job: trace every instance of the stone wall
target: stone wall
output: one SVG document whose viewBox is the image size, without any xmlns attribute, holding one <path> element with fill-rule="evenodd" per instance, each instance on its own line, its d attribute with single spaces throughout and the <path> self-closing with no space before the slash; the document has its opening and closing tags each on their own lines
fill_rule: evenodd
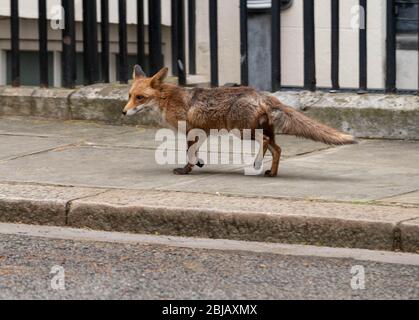
<svg viewBox="0 0 419 320">
<path fill-rule="evenodd" d="M 374 138 L 419 140 L 419 96 L 409 95 L 396 95 L 370 94 L 360 95 L 349 93 L 331 93 L 298 91 L 300 92 L 279 92 L 275 94 L 282 102 L 293 107 L 322 122 L 361 138 Z M 141 115 L 129 118 L 123 117 L 121 112 L 127 101 L 128 93 L 128 85 L 107 85 L 99 84 L 74 90 L 60 89 L 42 89 L 29 87 L 13 88 L 6 86 L 0 86 L 0 116 L 11 116 L 38 117 L 65 120 L 82 120 L 97 121 L 117 125 L 134 125 L 157 126 L 158 118 L 152 113 L 142 113 Z"/>
</svg>

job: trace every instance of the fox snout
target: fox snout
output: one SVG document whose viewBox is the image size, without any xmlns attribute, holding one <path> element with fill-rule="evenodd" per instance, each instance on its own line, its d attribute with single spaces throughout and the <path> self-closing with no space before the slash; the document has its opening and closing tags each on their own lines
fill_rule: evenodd
<svg viewBox="0 0 419 320">
<path fill-rule="evenodd" d="M 134 98 L 131 97 L 129 101 L 121 113 L 125 116 L 132 116 L 137 114 L 138 113 L 155 108 L 158 104 L 159 103 L 155 100 L 157 99 L 150 98 L 146 98 L 142 96 L 137 96 Z"/>
<path fill-rule="evenodd" d="M 131 116 L 136 114 L 142 109 L 142 105 L 136 105 L 131 102 L 133 101 L 130 101 L 125 107 L 122 112 L 123 115 L 126 116 Z"/>
</svg>

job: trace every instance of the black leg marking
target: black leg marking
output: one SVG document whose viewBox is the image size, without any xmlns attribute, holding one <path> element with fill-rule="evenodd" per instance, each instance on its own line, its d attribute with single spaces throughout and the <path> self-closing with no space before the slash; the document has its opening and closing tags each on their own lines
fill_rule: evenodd
<svg viewBox="0 0 419 320">
<path fill-rule="evenodd" d="M 196 165 L 197 166 L 200 168 L 203 168 L 205 165 L 204 161 L 201 159 L 199 159 Z"/>
</svg>

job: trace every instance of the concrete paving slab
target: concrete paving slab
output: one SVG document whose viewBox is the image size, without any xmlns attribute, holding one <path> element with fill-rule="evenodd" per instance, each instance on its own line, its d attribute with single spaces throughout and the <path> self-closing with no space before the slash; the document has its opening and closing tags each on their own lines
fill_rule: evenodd
<svg viewBox="0 0 419 320">
<path fill-rule="evenodd" d="M 244 176 L 242 170 L 231 172 L 222 176 L 209 177 L 200 183 L 199 191 L 204 192 L 264 196 L 347 201 L 370 201 L 405 193 L 419 189 L 419 143 L 389 142 L 377 141 L 366 141 L 358 145 L 337 148 L 286 160 L 281 163 L 279 177 L 270 180 L 260 176 L 256 177 Z M 197 188 L 191 183 L 185 183 L 165 186 L 163 189 L 168 190 L 186 191 Z M 388 154 L 390 150 L 395 150 L 394 154 Z M 265 167 L 270 168 L 269 162 Z M 374 156 L 370 155 L 372 149 Z"/>
<path fill-rule="evenodd" d="M 28 185 L 0 184 L 0 222 L 10 222 L 34 224 L 61 226 L 66 226 L 66 214 L 68 202 L 77 199 L 88 196 L 92 196 L 105 191 L 100 189 L 73 188 L 69 187 L 60 187 L 42 186 Z"/>
<path fill-rule="evenodd" d="M 112 190 L 96 196 L 74 201 L 71 207 L 68 222 L 70 226 L 95 229 L 164 235 L 202 237 L 257 241 L 295 243 L 345 247 L 370 248 L 392 250 L 395 244 L 394 231 L 396 224 L 404 220 L 419 217 L 419 210 L 410 208 L 398 208 L 396 212 L 393 207 L 339 203 L 325 203 L 272 199 L 233 197 L 177 192 Z"/>
<path fill-rule="evenodd" d="M 161 187 L 176 183 L 191 182 L 196 183 L 212 175 L 235 170 L 239 166 L 208 166 L 198 174 L 187 176 L 177 176 L 172 173 L 173 169 L 181 166 L 171 165 L 161 166 L 156 163 L 154 150 L 135 149 L 125 148 L 127 149 L 115 148 L 86 146 L 84 147 L 72 147 L 55 150 L 47 153 L 34 155 L 29 158 L 18 159 L 0 164 L 0 181 L 7 181 L 30 182 L 51 184 L 78 186 L 124 188 L 135 188 L 144 189 Z"/>
<path fill-rule="evenodd" d="M 369 140 L 364 140 L 358 145 L 347 146 L 337 149 L 329 149 L 324 152 L 313 155 L 300 161 L 321 161 L 330 164 L 339 163 L 352 164 L 355 171 L 358 165 L 368 165 L 372 167 L 380 166 L 394 168 L 407 168 L 417 170 L 419 170 L 419 141 Z"/>
</svg>

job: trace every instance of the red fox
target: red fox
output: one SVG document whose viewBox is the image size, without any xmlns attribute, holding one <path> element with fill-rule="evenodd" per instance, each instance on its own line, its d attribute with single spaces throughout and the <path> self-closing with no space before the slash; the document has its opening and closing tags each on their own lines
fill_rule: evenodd
<svg viewBox="0 0 419 320">
<path fill-rule="evenodd" d="M 269 149 L 273 157 L 272 168 L 264 174 L 269 177 L 277 176 L 282 151 L 275 138 L 275 133 L 279 131 L 286 134 L 309 139 L 331 145 L 355 144 L 356 140 L 351 135 L 342 133 L 334 129 L 313 120 L 293 109 L 284 105 L 275 97 L 248 87 L 235 87 L 201 88 L 188 89 L 171 84 L 163 83 L 168 73 L 168 68 L 164 68 L 152 77 L 147 77 L 141 67 L 136 64 L 133 74 L 133 83 L 129 93 L 129 101 L 123 111 L 123 115 L 131 116 L 149 108 L 153 108 L 161 114 L 163 120 L 172 128 L 176 128 L 179 121 L 185 121 L 187 125 L 187 132 L 193 129 L 201 129 L 209 134 L 211 129 L 226 130 L 230 131 L 236 129 L 242 131 L 246 129 L 254 131 L 258 129 L 263 130 L 263 157 Z M 202 168 L 203 164 L 199 161 L 195 164 L 189 163 L 183 168 L 175 169 L 174 173 L 178 175 L 185 175 L 190 173 L 196 165 Z M 188 142 L 188 149 L 197 142 Z"/>
</svg>

